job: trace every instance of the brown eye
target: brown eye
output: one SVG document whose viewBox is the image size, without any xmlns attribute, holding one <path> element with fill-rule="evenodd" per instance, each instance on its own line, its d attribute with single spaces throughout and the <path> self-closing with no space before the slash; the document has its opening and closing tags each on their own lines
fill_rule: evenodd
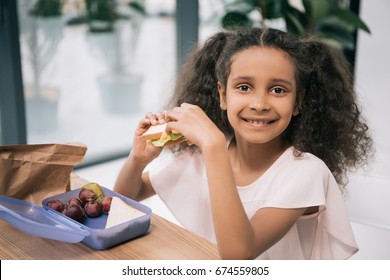
<svg viewBox="0 0 390 280">
<path fill-rule="evenodd" d="M 286 90 L 283 90 L 285 89 L 278 87 L 276 87 L 270 90 L 272 91 L 270 92 L 278 94 L 282 94 L 286 92 Z"/>
<path fill-rule="evenodd" d="M 250 87 L 246 85 L 242 85 L 237 88 L 241 91 L 244 91 L 245 92 L 250 90 Z"/>
</svg>

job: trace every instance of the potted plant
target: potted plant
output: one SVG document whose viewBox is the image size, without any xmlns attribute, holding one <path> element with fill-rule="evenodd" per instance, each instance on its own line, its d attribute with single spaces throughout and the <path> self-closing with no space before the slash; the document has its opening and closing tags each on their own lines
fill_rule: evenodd
<svg viewBox="0 0 390 280">
<path fill-rule="evenodd" d="M 24 88 L 26 103 L 27 125 L 29 130 L 36 131 L 44 131 L 56 129 L 57 123 L 57 113 L 60 90 L 50 83 L 53 78 L 55 64 L 53 59 L 58 46 L 62 38 L 64 23 L 62 19 L 62 1 L 58 0 L 39 0 L 35 1 L 25 0 L 18 0 L 19 5 L 20 37 L 22 54 L 26 62 L 24 66 L 25 69 L 24 73 Z"/>
<path fill-rule="evenodd" d="M 116 5 L 116 0 L 86 0 L 87 20 L 90 32 L 106 32 L 113 31 L 114 22 L 117 16 L 115 11 Z"/>
<path fill-rule="evenodd" d="M 97 79 L 100 91 L 103 109 L 109 113 L 120 114 L 125 114 L 133 112 L 137 110 L 140 102 L 140 96 L 143 77 L 131 67 L 133 62 L 136 46 L 143 19 L 146 15 L 144 3 L 144 0 L 124 0 L 120 1 L 106 0 L 87 0 L 88 41 L 93 52 L 103 59 L 107 67 L 105 72 L 99 75 Z"/>
<path fill-rule="evenodd" d="M 336 47 L 345 51 L 350 51 L 355 49 L 355 31 L 360 30 L 370 33 L 369 28 L 361 18 L 344 5 L 345 1 L 335 0 L 301 0 L 301 8 L 294 7 L 288 0 L 236 0 L 225 4 L 221 21 L 222 27 L 228 29 L 238 28 L 242 26 L 253 26 L 257 25 L 264 26 L 269 26 L 273 20 L 282 20 L 284 29 L 301 35 L 306 34 L 310 34 Z"/>
</svg>

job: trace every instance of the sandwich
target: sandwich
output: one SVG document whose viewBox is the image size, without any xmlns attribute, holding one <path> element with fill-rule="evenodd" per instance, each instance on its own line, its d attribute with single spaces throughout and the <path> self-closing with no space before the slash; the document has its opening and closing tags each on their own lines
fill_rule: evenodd
<svg viewBox="0 0 390 280">
<path fill-rule="evenodd" d="M 115 196 L 113 196 L 105 227 L 105 229 L 112 227 L 117 225 L 140 217 L 146 215 L 146 213 L 142 212 L 139 210 L 128 204 L 120 198 Z"/>
<path fill-rule="evenodd" d="M 186 141 L 186 139 L 183 135 L 176 131 L 172 131 L 169 135 L 166 131 L 166 123 L 163 124 L 151 126 L 142 136 L 143 140 L 150 141 L 151 144 L 157 147 L 162 147 L 166 146 L 180 143 L 184 141 Z"/>
</svg>

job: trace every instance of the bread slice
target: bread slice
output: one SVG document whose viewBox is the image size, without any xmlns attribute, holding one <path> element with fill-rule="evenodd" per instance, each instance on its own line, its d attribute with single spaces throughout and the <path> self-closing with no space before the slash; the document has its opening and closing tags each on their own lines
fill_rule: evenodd
<svg viewBox="0 0 390 280">
<path fill-rule="evenodd" d="M 148 140 L 152 140 L 159 139 L 164 131 L 165 131 L 166 127 L 167 124 L 165 122 L 164 124 L 156 125 L 152 125 L 142 136 L 143 139 Z"/>
<path fill-rule="evenodd" d="M 112 199 L 109 214 L 108 212 L 108 217 L 106 222 L 105 229 L 115 226 L 122 223 L 127 222 L 133 219 L 146 215 L 145 213 L 129 205 L 121 199 L 119 197 L 113 196 Z"/>
</svg>

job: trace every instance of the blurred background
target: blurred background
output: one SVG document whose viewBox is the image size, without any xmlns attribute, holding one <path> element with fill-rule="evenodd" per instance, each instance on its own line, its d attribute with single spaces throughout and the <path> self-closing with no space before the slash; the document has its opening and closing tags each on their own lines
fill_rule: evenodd
<svg viewBox="0 0 390 280">
<path fill-rule="evenodd" d="M 389 24 L 390 0 L 267 0 L 263 1 L 251 0 L 0 0 L 0 145 L 21 144 L 83 142 L 88 146 L 85 162 L 77 167 L 75 172 L 90 180 L 96 181 L 109 188 L 113 187 L 118 172 L 131 148 L 134 129 L 141 118 L 149 111 L 154 112 L 162 109 L 173 89 L 177 71 L 188 53 L 195 47 L 216 31 L 248 25 L 273 27 L 297 33 L 310 33 L 342 50 L 353 68 L 356 86 L 364 113 L 370 124 L 376 147 L 376 157 L 370 168 L 351 173 L 348 189 L 347 204 L 355 233 L 361 250 L 354 258 L 359 259 L 390 259 L 390 134 L 387 122 L 387 114 L 390 95 L 386 82 L 390 80 L 390 41 L 387 28 Z M 157 213 L 176 223 L 176 220 L 157 197 L 145 201 Z"/>
</svg>

